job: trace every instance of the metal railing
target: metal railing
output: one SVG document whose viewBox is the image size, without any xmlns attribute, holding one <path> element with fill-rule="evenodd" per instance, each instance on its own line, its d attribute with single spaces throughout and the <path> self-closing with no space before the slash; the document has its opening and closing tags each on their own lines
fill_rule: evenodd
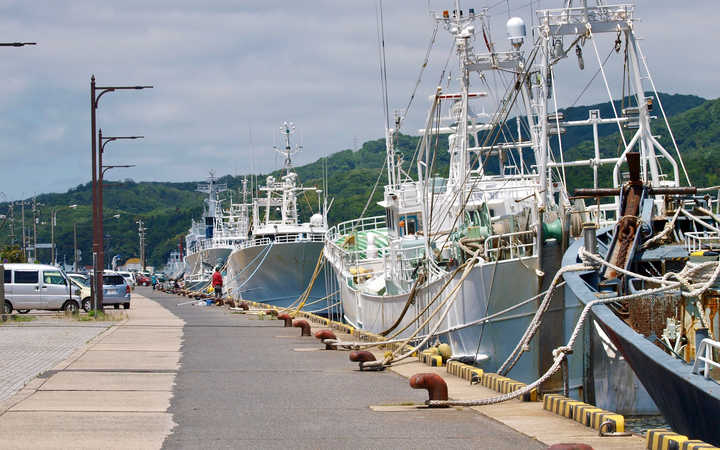
<svg viewBox="0 0 720 450">
<path fill-rule="evenodd" d="M 720 234 L 716 232 L 699 231 L 701 232 L 688 232 L 684 233 L 685 243 L 686 250 L 691 253 L 695 251 L 720 248 Z"/>
<path fill-rule="evenodd" d="M 286 234 L 275 235 L 271 238 L 266 236 L 253 238 L 243 242 L 237 246 L 238 249 L 242 249 L 259 246 L 269 245 L 272 241 L 276 244 L 304 242 L 324 242 L 325 238 L 324 233 L 292 233 Z"/>
<path fill-rule="evenodd" d="M 484 255 L 486 259 L 495 261 L 500 254 L 501 260 L 512 259 L 522 257 L 532 256 L 535 243 L 535 231 L 522 231 L 490 236 L 484 241 Z M 529 239 L 530 243 L 523 243 L 520 239 Z"/>
<path fill-rule="evenodd" d="M 698 374 L 700 362 L 704 363 L 704 370 L 703 375 L 706 379 L 710 378 L 710 365 L 716 368 L 720 368 L 720 363 L 716 362 L 713 357 L 713 349 L 720 350 L 720 342 L 718 342 L 708 338 L 704 338 L 701 342 L 696 353 L 696 358 L 692 368 L 692 374 Z"/>
<path fill-rule="evenodd" d="M 330 228 L 327 232 L 327 238 L 329 241 L 333 241 L 341 236 L 349 235 L 355 232 L 370 230 L 382 229 L 387 227 L 385 216 L 374 216 L 360 219 L 356 219 L 340 223 Z"/>
</svg>

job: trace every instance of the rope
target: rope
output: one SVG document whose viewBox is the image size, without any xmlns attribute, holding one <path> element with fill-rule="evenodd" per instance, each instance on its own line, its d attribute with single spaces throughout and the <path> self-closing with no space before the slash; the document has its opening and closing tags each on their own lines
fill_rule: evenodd
<svg viewBox="0 0 720 450">
<path fill-rule="evenodd" d="M 415 298 L 417 291 L 418 286 L 425 282 L 425 274 L 421 272 L 415 280 L 412 287 L 407 300 L 402 311 L 394 323 L 390 327 L 383 331 L 377 334 L 385 336 L 394 330 L 401 322 L 405 315 L 409 309 L 410 305 L 415 302 Z"/>
<path fill-rule="evenodd" d="M 559 279 L 564 273 L 585 270 L 593 270 L 592 266 L 584 264 L 576 264 L 561 268 L 555 275 L 542 301 L 528 327 L 516 346 L 508 357 L 498 370 L 497 374 L 505 375 L 512 369 L 524 352 L 528 350 L 529 343 L 536 333 L 540 326 L 542 317 L 549 307 L 552 296 L 558 284 Z"/>
<path fill-rule="evenodd" d="M 321 251 L 316 264 L 313 274 L 309 283 L 305 290 L 297 300 L 299 303 L 291 315 L 297 314 L 304 305 L 309 297 L 311 291 L 322 267 L 323 257 L 324 259 L 324 253 Z M 292 306 L 289 307 L 282 310 L 284 311 L 289 310 Z"/>
<path fill-rule="evenodd" d="M 266 259 L 266 258 L 269 254 L 271 249 L 274 245 L 275 241 L 274 240 L 270 242 L 270 243 L 266 249 L 265 253 L 262 259 L 255 269 L 245 281 L 237 287 L 233 289 L 228 289 L 231 290 L 235 290 L 239 292 L 242 287 L 249 282 L 262 265 Z"/>
<path fill-rule="evenodd" d="M 448 313 L 464 281 L 469 275 L 475 263 L 478 259 L 478 254 L 480 250 L 478 250 L 467 264 L 462 276 L 458 281 L 448 296 L 424 322 L 418 326 L 415 332 L 408 338 L 406 338 L 406 343 L 418 334 L 422 328 L 426 326 L 439 311 L 444 307 L 444 309 L 435 326 L 431 332 L 415 347 L 421 347 L 433 336 L 444 320 Z M 399 352 L 406 346 L 401 344 L 397 349 L 387 356 L 381 361 L 376 361 L 365 363 L 365 367 L 372 366 L 383 366 L 390 365 L 391 362 L 398 362 L 412 355 L 417 350 L 413 347 L 404 354 L 397 356 Z"/>
</svg>

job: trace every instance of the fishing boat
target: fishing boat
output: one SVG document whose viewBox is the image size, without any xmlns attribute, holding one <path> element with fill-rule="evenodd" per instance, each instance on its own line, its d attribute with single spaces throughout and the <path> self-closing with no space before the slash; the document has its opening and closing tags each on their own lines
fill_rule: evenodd
<svg viewBox="0 0 720 450">
<path fill-rule="evenodd" d="M 249 225 L 249 205 L 244 200 L 240 203 L 231 203 L 227 210 L 223 209 L 220 194 L 228 190 L 226 183 L 218 183 L 212 171 L 207 182 L 198 185 L 197 191 L 207 194 L 204 207 L 203 220 L 197 222 L 193 219 L 191 227 L 186 237 L 185 278 L 191 285 L 199 285 L 207 282 L 211 274 L 216 267 L 224 267 L 233 248 L 248 239 Z M 243 199 L 248 196 L 247 179 L 243 179 L 243 184 L 241 195 Z"/>
<path fill-rule="evenodd" d="M 395 145 L 403 117 L 396 117 L 393 128 L 386 131 L 388 185 L 384 186 L 383 216 L 362 218 L 338 224 L 329 230 L 324 251 L 336 277 L 332 290 L 338 289 L 345 320 L 355 327 L 391 337 L 415 336 L 417 340 L 430 336 L 450 344 L 454 358 L 463 359 L 491 372 L 499 370 L 528 325 L 537 305 L 533 299 L 543 287 L 545 270 L 551 273 L 560 264 L 563 214 L 567 201 L 562 185 L 549 177 L 544 85 L 529 74 L 537 64 L 537 48 L 522 49 L 527 34 L 522 18 L 508 20 L 508 51 L 496 51 L 485 11 L 461 10 L 457 2 L 454 10 L 434 13 L 435 24 L 449 32 L 457 62 L 451 85 L 435 89 L 415 159 L 417 168 L 403 167 Z M 512 377 L 523 381 L 534 380 L 548 361 L 542 360 L 561 337 L 549 331 L 527 349 L 532 354 L 516 363 Z M 434 164 L 439 158 L 441 135 L 447 135 L 448 177 L 440 177 Z M 492 76 L 502 80 L 503 91 L 490 91 L 484 80 Z M 473 113 L 473 103 L 494 112 L 487 117 Z M 512 115 L 518 118 L 515 122 L 517 130 L 510 130 L 507 119 Z M 483 89 L 471 89 L 471 75 L 481 85 Z M 475 50 L 474 45 L 485 47 L 483 53 Z M 443 83 L 448 73 L 442 72 Z"/>
<path fill-rule="evenodd" d="M 642 180 L 640 174 L 640 152 L 627 153 L 630 170 L 630 180 L 618 189 L 582 189 L 577 195 L 592 197 L 617 195 L 620 200 L 622 217 L 615 226 L 599 229 L 592 223 L 586 226 L 585 236 L 570 247 L 564 258 L 565 266 L 580 265 L 577 270 L 564 274 L 567 306 L 580 306 L 587 315 L 583 350 L 568 356 L 571 380 L 583 384 L 586 398 L 603 403 L 622 394 L 630 401 L 637 397 L 639 380 L 672 428 L 679 433 L 719 445 L 720 431 L 709 417 L 720 408 L 720 365 L 714 356 L 720 348 L 719 336 L 720 272 L 720 222 L 717 199 L 690 187 L 655 186 Z"/>
<path fill-rule="evenodd" d="M 313 187 L 304 187 L 299 184 L 297 174 L 292 167 L 292 155 L 298 152 L 301 147 L 291 145 L 291 136 L 296 131 L 293 124 L 285 122 L 281 128 L 284 147 L 276 150 L 284 156 L 283 174 L 279 177 L 267 176 L 265 185 L 258 188 L 258 196 L 252 200 L 252 221 L 250 238 L 235 245 L 228 259 L 226 282 L 228 293 L 232 296 L 284 307 L 291 305 L 301 307 L 307 304 L 309 310 L 322 312 L 327 310 L 325 277 L 321 257 L 327 225 L 326 216 L 327 204 L 318 204 L 317 211 L 312 214 L 308 222 L 300 222 L 297 201 L 309 191 L 316 192 L 319 203 L 323 191 Z M 303 295 L 302 304 L 297 301 Z"/>
</svg>

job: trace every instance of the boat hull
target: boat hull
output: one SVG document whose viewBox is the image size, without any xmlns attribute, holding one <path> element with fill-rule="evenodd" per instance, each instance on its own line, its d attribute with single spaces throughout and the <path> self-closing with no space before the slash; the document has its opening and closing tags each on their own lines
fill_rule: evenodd
<svg viewBox="0 0 720 450">
<path fill-rule="evenodd" d="M 217 265 L 224 266 L 231 252 L 230 248 L 219 247 L 215 248 L 204 249 L 186 256 L 185 261 L 186 270 L 185 275 L 186 279 L 194 279 L 210 273 Z"/>
<path fill-rule="evenodd" d="M 472 322 L 503 310 L 537 294 L 539 285 L 537 273 L 538 260 L 535 256 L 522 259 L 479 264 L 472 268 L 467 278 L 458 289 L 458 293 L 446 317 L 439 326 L 438 331 L 446 331 Z M 528 326 L 537 306 L 534 301 L 484 325 L 476 325 L 443 333 L 439 338 L 451 345 L 453 357 L 473 357 L 484 355 L 488 358 L 478 358 L 478 366 L 487 371 L 495 372 L 511 352 Z M 345 320 L 354 326 L 375 333 L 380 333 L 392 325 L 400 315 L 410 294 L 380 296 L 368 294 L 353 286 L 335 269 L 335 276 L 339 285 Z M 433 311 L 459 283 L 463 273 L 458 273 L 453 278 L 447 288 L 441 289 L 451 275 L 440 278 L 417 290 L 415 300 L 394 332 L 409 324 L 441 290 L 442 294 L 429 310 Z M 536 380 L 539 370 L 539 345 L 533 341 L 529 350 L 520 360 L 508 376 L 526 382 Z M 439 312 L 419 334 L 426 334 L 432 330 L 441 314 Z M 399 336 L 407 337 L 416 328 L 412 325 Z M 429 315 L 425 312 L 423 319 Z"/>
<path fill-rule="evenodd" d="M 226 282 L 228 294 L 235 298 L 240 298 L 283 307 L 289 306 L 299 298 L 310 282 L 323 248 L 323 242 L 291 242 L 260 245 L 235 250 L 229 255 Z M 326 284 L 324 268 L 322 268 L 315 281 L 307 301 L 307 303 L 326 297 Z M 328 306 L 328 299 L 303 308 L 308 311 L 318 311 Z"/>
<path fill-rule="evenodd" d="M 691 374 L 690 367 L 687 363 L 671 356 L 626 324 L 606 305 L 597 305 L 592 308 L 590 351 L 584 353 L 591 355 L 593 382 L 596 388 L 604 384 L 614 389 L 614 397 L 627 396 L 623 384 L 627 385 L 629 376 L 613 378 L 613 374 L 632 371 L 633 383 L 639 384 L 669 424 L 676 432 L 717 445 L 720 444 L 720 430 L 711 418 L 720 408 L 720 384 L 699 375 Z M 582 273 L 566 274 L 566 297 L 569 301 L 573 299 L 583 305 L 596 298 L 595 293 L 581 278 Z M 596 367 L 603 367 L 602 359 L 608 357 L 607 352 L 598 351 L 599 347 L 607 350 L 608 345 L 619 353 L 613 369 L 597 372 Z M 569 264 L 576 261 L 578 249 L 583 244 L 581 239 L 567 251 L 564 263 Z M 598 407 L 610 409 L 618 405 L 604 404 L 613 398 L 597 391 L 595 395 Z M 583 352 L 576 351 L 571 357 L 571 366 L 578 377 Z M 610 342 L 603 342 L 604 335 Z M 624 412 L 617 408 L 616 412 Z"/>
</svg>

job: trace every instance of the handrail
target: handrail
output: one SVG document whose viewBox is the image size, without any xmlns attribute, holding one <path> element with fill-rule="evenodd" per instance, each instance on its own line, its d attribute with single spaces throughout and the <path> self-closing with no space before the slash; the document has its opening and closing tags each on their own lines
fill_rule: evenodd
<svg viewBox="0 0 720 450">
<path fill-rule="evenodd" d="M 698 366 L 700 361 L 704 363 L 704 370 L 703 374 L 704 378 L 709 379 L 710 365 L 716 368 L 720 368 L 720 363 L 714 361 L 713 356 L 713 349 L 717 349 L 720 350 L 720 342 L 705 337 L 701 342 L 696 353 L 696 358 L 692 368 L 692 373 L 697 375 L 699 370 Z"/>
<path fill-rule="evenodd" d="M 528 255 L 520 255 L 520 250 L 528 248 L 533 249 L 535 241 L 534 231 L 530 230 L 527 231 L 522 231 L 490 236 L 484 241 L 484 256 L 489 259 L 492 252 L 499 256 L 499 251 L 500 251 L 509 247 L 499 245 L 501 246 L 490 247 L 491 241 L 497 241 L 497 243 L 501 244 L 503 239 L 508 239 L 521 236 L 533 236 L 533 242 L 529 243 L 517 243 L 513 245 L 512 239 L 509 246 L 510 252 L 510 259 L 521 256 L 530 256 Z"/>
</svg>

